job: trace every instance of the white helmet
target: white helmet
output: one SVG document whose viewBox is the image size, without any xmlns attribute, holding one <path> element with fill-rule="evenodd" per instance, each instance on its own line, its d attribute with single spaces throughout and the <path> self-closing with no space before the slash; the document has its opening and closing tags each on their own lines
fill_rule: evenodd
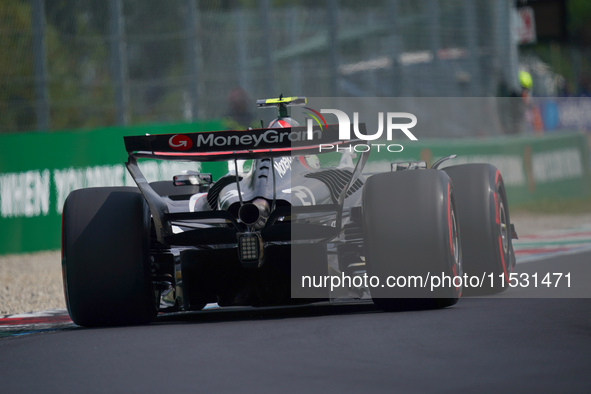
<svg viewBox="0 0 591 394">
<path fill-rule="evenodd" d="M 269 124 L 268 128 L 286 128 L 300 126 L 299 123 L 290 117 L 283 117 L 274 120 Z"/>
</svg>

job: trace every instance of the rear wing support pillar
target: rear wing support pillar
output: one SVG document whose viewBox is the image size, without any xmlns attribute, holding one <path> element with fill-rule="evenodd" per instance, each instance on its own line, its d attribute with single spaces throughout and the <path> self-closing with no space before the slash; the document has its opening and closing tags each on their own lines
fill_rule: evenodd
<svg viewBox="0 0 591 394">
<path fill-rule="evenodd" d="M 157 192 L 151 187 L 139 168 L 136 158 L 130 154 L 126 166 L 129 172 L 135 181 L 140 191 L 146 200 L 153 218 L 157 239 L 161 243 L 166 244 L 165 238 L 173 234 L 171 224 L 167 217 L 169 212 L 167 204 Z"/>
</svg>

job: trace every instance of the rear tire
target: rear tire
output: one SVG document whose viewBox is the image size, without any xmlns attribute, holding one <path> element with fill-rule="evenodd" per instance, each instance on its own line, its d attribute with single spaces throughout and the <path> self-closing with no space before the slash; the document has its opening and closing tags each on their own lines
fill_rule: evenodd
<svg viewBox="0 0 591 394">
<path fill-rule="evenodd" d="M 138 324 L 148 323 L 155 318 L 157 311 L 154 292 L 150 280 L 150 216 L 146 202 L 136 188 L 126 187 L 104 187 L 77 190 L 70 193 L 64 205 L 62 221 L 62 266 L 64 277 L 64 288 L 68 310 L 73 321 L 80 326 L 104 326 Z"/>
<path fill-rule="evenodd" d="M 476 276 L 479 278 L 486 277 L 483 286 L 479 288 L 465 288 L 466 294 L 478 295 L 500 293 L 508 287 L 509 276 L 515 264 L 515 256 L 511 240 L 511 228 L 508 205 L 502 176 L 497 168 L 489 164 L 466 164 L 447 167 L 443 169 L 451 177 L 456 193 L 456 200 L 458 204 L 458 218 L 463 232 L 462 237 L 464 265 L 464 270 L 468 277 Z M 491 273 L 493 281 L 491 285 Z"/>
<path fill-rule="evenodd" d="M 451 278 L 462 275 L 462 258 L 458 223 L 456 219 L 453 191 L 449 177 L 444 172 L 437 170 L 410 170 L 399 172 L 385 173 L 372 176 L 366 181 L 363 192 L 363 228 L 366 264 L 369 279 L 376 275 L 379 279 L 379 286 L 370 288 L 374 302 L 379 308 L 390 311 L 397 310 L 430 309 L 441 308 L 453 305 L 457 302 L 461 294 L 461 286 L 444 286 L 436 288 L 432 291 L 430 277 L 444 275 Z M 389 287 L 386 281 L 392 276 L 399 278 L 406 277 L 407 287 Z M 412 284 L 410 277 L 421 277 L 425 287 L 419 286 L 416 281 Z"/>
</svg>

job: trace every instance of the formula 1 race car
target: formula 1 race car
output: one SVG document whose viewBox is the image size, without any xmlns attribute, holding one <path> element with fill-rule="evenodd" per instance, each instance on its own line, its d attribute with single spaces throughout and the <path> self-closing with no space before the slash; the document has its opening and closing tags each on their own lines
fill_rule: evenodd
<svg viewBox="0 0 591 394">
<path fill-rule="evenodd" d="M 353 300 L 371 299 L 382 310 L 443 308 L 455 304 L 467 286 L 466 276 L 481 278 L 476 289 L 480 294 L 500 291 L 515 263 L 511 240 L 514 235 L 501 173 L 489 164 L 466 164 L 437 169 L 446 157 L 427 168 L 426 162 L 393 163 L 391 171 L 375 174 L 363 172 L 371 151 L 356 153 L 350 148 L 360 140 L 339 140 L 337 125 L 309 128 L 299 126 L 288 114 L 287 106 L 306 103 L 305 97 L 258 100 L 258 107 L 279 107 L 279 116 L 266 128 L 256 129 L 124 137 L 129 158 L 126 166 L 138 187 L 103 187 L 74 190 L 64 204 L 62 228 L 62 262 L 67 308 L 74 323 L 84 326 L 96 326 L 149 323 L 160 312 L 201 310 L 206 304 L 260 306 L 299 304 L 339 298 L 343 293 Z M 139 159 L 178 160 L 204 163 L 229 162 L 232 170 L 214 180 L 210 173 L 186 171 L 169 181 L 148 182 L 140 170 Z M 341 293 L 327 288 L 338 277 Z M 332 147 L 319 153 L 319 146 Z"/>
</svg>

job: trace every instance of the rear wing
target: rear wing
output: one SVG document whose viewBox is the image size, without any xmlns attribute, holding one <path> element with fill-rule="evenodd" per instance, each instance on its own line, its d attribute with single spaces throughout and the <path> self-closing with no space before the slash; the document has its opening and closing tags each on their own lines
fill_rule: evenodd
<svg viewBox="0 0 591 394">
<path fill-rule="evenodd" d="M 147 203 L 152 215 L 158 241 L 165 244 L 169 238 L 173 236 L 172 219 L 179 218 L 179 214 L 170 213 L 167 204 L 150 185 L 142 173 L 137 163 L 137 158 L 147 158 L 167 160 L 200 161 L 226 161 L 242 159 L 268 158 L 295 155 L 317 155 L 321 146 L 331 146 L 333 150 L 354 150 L 353 145 L 361 140 L 352 140 L 344 141 L 338 140 L 338 125 L 329 125 L 324 131 L 313 127 L 309 132 L 306 127 L 298 127 L 278 129 L 258 129 L 242 131 L 225 131 L 176 134 L 166 134 L 124 137 L 125 145 L 129 156 L 126 166 Z M 362 152 L 348 185 L 339 196 L 339 205 L 341 209 L 337 214 L 337 228 L 341 228 L 342 208 L 347 188 L 359 177 L 370 152 Z M 185 219 L 202 217 L 204 213 L 190 213 Z M 240 179 L 236 169 L 236 181 L 238 186 Z M 360 124 L 361 131 L 365 134 L 365 125 Z M 275 170 L 272 177 L 275 179 Z"/>
<path fill-rule="evenodd" d="M 348 149 L 353 144 L 362 142 L 358 139 L 346 140 L 338 140 L 338 125 L 329 125 L 325 131 L 316 126 L 310 130 L 306 127 L 277 128 L 255 129 L 240 131 L 221 131 L 178 134 L 166 134 L 124 137 L 126 149 L 129 155 L 138 158 L 150 158 L 167 160 L 200 161 L 226 161 L 236 159 L 250 159 L 296 155 L 307 155 L 318 154 L 321 146 L 326 147 L 322 151 L 327 152 L 338 147 L 339 150 Z M 360 131 L 364 133 L 365 124 L 360 124 Z"/>
</svg>

